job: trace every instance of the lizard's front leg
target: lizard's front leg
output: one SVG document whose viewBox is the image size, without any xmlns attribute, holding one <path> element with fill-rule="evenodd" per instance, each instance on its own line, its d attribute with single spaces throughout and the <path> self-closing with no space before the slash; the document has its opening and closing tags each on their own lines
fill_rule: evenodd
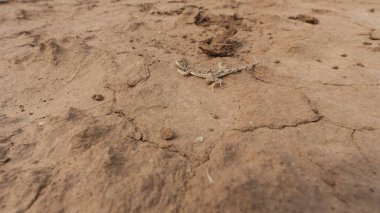
<svg viewBox="0 0 380 213">
<path fill-rule="evenodd" d="M 219 84 L 220 88 L 222 85 L 222 79 L 214 77 L 208 77 L 210 78 L 206 78 L 206 81 L 211 83 L 209 87 L 210 87 L 213 92 L 215 85 Z"/>
<path fill-rule="evenodd" d="M 219 71 L 221 71 L 227 69 L 226 65 L 222 62 L 219 62 L 217 65 Z"/>
</svg>

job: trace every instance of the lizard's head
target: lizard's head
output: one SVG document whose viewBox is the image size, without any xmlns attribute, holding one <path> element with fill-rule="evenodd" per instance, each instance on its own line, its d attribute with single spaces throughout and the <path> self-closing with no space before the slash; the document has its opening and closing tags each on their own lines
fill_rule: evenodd
<svg viewBox="0 0 380 213">
<path fill-rule="evenodd" d="M 189 68 L 188 65 L 189 67 L 188 61 L 184 58 L 179 59 L 181 60 L 176 61 L 176 65 L 177 65 L 179 69 L 183 70 L 187 70 Z"/>
<path fill-rule="evenodd" d="M 187 60 L 184 58 L 179 59 L 181 60 L 176 61 L 176 64 L 178 67 L 177 71 L 183 75 L 188 75 L 190 72 L 189 64 Z"/>
</svg>

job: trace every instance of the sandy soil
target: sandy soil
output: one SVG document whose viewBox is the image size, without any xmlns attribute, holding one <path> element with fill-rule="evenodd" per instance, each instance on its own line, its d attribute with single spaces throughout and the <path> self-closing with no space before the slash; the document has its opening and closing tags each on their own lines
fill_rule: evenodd
<svg viewBox="0 0 380 213">
<path fill-rule="evenodd" d="M 380 1 L 376 0 L 165 0 L 161 1 L 145 0 L 2 0 L 0 4 L 0 158 L 0 212 L 294 212 L 380 212 Z M 174 62 L 182 57 L 205 66 L 223 61 L 231 67 L 250 63 L 255 55 L 260 64 L 257 68 L 223 77 L 223 86 L 211 91 L 204 79 L 178 74 Z M 203 46 L 217 57 L 209 57 L 199 48 Z M 224 34 L 235 28 L 237 33 Z"/>
</svg>

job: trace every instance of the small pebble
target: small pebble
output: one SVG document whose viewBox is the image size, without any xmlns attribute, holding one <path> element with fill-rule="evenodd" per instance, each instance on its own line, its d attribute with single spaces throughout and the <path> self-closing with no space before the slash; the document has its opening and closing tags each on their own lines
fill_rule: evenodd
<svg viewBox="0 0 380 213">
<path fill-rule="evenodd" d="M 347 54 L 341 54 L 341 57 L 347 57 Z"/>
<path fill-rule="evenodd" d="M 170 140 L 174 138 L 175 136 L 175 134 L 173 130 L 169 128 L 167 128 L 161 131 L 161 138 L 165 140 Z"/>
<path fill-rule="evenodd" d="M 372 43 L 370 42 L 363 42 L 363 45 L 372 45 Z"/>
<path fill-rule="evenodd" d="M 94 94 L 92 97 L 93 100 L 98 101 L 103 101 L 104 100 L 104 96 L 100 94 Z"/>
<path fill-rule="evenodd" d="M 280 60 L 275 60 L 274 63 L 279 64 L 280 62 Z"/>
<path fill-rule="evenodd" d="M 356 65 L 360 67 L 364 67 L 364 65 L 360 62 L 359 61 Z"/>
<path fill-rule="evenodd" d="M 202 143 L 204 141 L 204 137 L 202 136 L 198 136 L 195 140 L 195 142 L 200 143 Z"/>
<path fill-rule="evenodd" d="M 339 66 L 333 66 L 332 69 L 339 69 Z"/>
<path fill-rule="evenodd" d="M 10 160 L 11 162 L 11 158 L 5 158 L 3 161 L 4 164 L 9 162 Z"/>
<path fill-rule="evenodd" d="M 215 119 L 218 119 L 219 118 L 216 114 L 212 113 L 209 114 Z"/>
</svg>

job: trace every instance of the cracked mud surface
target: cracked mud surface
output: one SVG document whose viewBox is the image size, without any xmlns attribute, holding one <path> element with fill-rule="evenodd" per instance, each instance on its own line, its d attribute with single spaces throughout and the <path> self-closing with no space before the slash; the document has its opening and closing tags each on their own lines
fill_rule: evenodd
<svg viewBox="0 0 380 213">
<path fill-rule="evenodd" d="M 11 0 L 0 3 L 0 162 L 0 212 L 253 212 L 380 212 L 380 59 L 380 40 L 374 39 L 380 29 L 380 3 L 375 0 L 353 1 L 277 1 L 273 0 L 219 1 L 194 1 L 80 0 L 26 1 Z M 231 66 L 245 64 L 255 56 L 260 63 L 256 69 L 227 76 L 223 79 L 223 86 L 210 91 L 204 79 L 183 76 L 176 72 L 174 61 L 183 57 L 206 64 L 222 60 Z M 233 37 L 240 44 L 231 57 L 209 58 L 198 49 L 199 42 L 218 34 L 227 23 L 239 31 Z M 318 19 L 320 24 L 314 25 L 287 18 L 298 14 L 305 14 Z M 161 132 L 168 128 L 176 136 L 166 141 Z M 205 140 L 196 142 L 201 135 Z"/>
</svg>

